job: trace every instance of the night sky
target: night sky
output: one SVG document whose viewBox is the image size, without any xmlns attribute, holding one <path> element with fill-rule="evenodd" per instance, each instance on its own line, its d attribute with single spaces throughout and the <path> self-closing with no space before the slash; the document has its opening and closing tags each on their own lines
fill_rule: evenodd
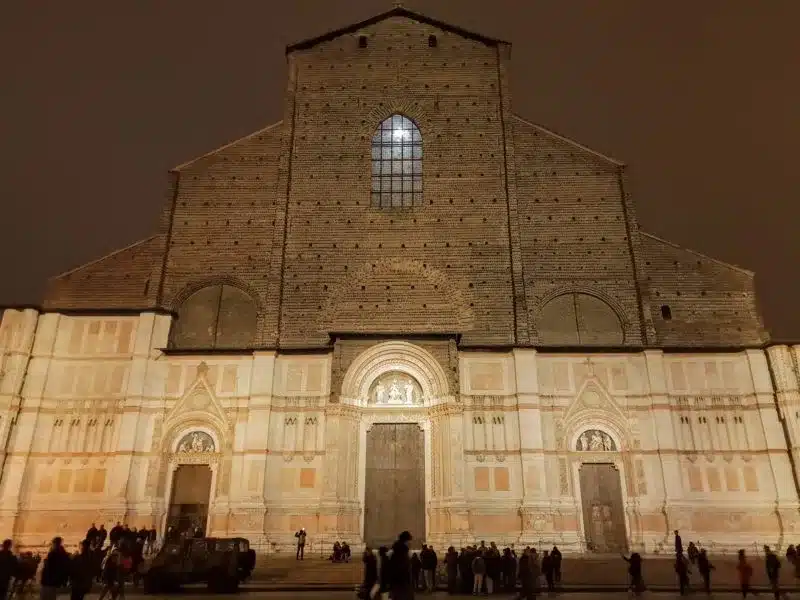
<svg viewBox="0 0 800 600">
<path fill-rule="evenodd" d="M 798 231 L 800 227 L 800 80 L 798 76 L 800 1 L 674 0 L 670 3 L 635 0 L 409 0 L 404 7 L 512 43 L 512 102 L 516 113 L 626 162 L 642 228 L 701 252 L 755 271 L 762 309 L 774 339 L 800 339 L 800 287 Z M 3 223 L 0 245 L 0 304 L 39 304 L 46 278 L 155 233 L 169 168 L 282 118 L 286 45 L 391 9 L 387 0 L 294 0 L 290 1 L 146 0 L 125 3 L 102 0 L 4 2 L 0 24 L 0 193 Z"/>
</svg>

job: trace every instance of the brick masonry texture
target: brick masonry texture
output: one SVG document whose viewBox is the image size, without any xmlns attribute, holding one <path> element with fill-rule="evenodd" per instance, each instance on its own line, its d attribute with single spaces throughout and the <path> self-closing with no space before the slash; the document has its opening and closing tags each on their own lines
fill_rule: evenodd
<svg viewBox="0 0 800 600">
<path fill-rule="evenodd" d="M 752 273 L 696 254 L 639 231 L 622 165 L 513 114 L 508 89 L 509 45 L 469 37 L 402 14 L 389 14 L 385 19 L 289 51 L 284 120 L 174 170 L 159 235 L 52 281 L 45 305 L 49 309 L 160 307 L 177 312 L 182 303 L 220 295 L 193 293 L 212 283 L 237 286 L 251 297 L 259 317 L 249 346 L 303 348 L 327 346 L 331 333 L 380 335 L 461 334 L 461 346 L 560 345 L 698 347 L 759 345 L 767 340 L 755 301 Z M 398 112 L 414 120 L 423 135 L 424 203 L 408 209 L 375 209 L 370 204 L 370 141 L 379 122 Z M 670 306 L 671 320 L 664 319 L 661 306 Z M 211 304 L 196 313 L 216 310 Z"/>
</svg>

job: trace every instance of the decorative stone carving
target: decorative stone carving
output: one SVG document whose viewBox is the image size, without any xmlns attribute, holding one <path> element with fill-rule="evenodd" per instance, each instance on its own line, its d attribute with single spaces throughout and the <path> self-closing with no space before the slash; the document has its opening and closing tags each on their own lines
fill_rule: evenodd
<svg viewBox="0 0 800 600">
<path fill-rule="evenodd" d="M 398 372 L 390 372 L 377 379 L 372 388 L 370 396 L 370 404 L 381 406 L 390 406 L 417 405 L 421 404 L 421 392 L 418 383 L 410 376 L 404 373 Z"/>
<path fill-rule="evenodd" d="M 183 436 L 177 447 L 177 453 L 184 453 L 193 454 L 202 453 L 210 453 L 215 451 L 215 445 L 213 439 L 208 433 L 201 431 L 193 431 Z"/>
<path fill-rule="evenodd" d="M 578 438 L 576 445 L 576 451 L 606 452 L 618 450 L 612 438 L 605 432 L 598 430 L 585 430 Z"/>
</svg>

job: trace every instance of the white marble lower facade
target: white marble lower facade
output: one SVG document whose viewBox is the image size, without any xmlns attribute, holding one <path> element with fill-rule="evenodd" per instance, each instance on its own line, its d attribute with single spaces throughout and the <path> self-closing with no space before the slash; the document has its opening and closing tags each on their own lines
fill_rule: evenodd
<svg viewBox="0 0 800 600">
<path fill-rule="evenodd" d="M 363 537 L 367 431 L 377 423 L 418 423 L 424 433 L 426 538 L 439 547 L 484 539 L 504 543 L 556 544 L 568 551 L 587 550 L 579 473 L 584 463 L 613 463 L 619 473 L 629 547 L 650 552 L 669 549 L 673 528 L 688 538 L 732 549 L 756 543 L 789 544 L 800 538 L 796 461 L 800 416 L 797 367 L 800 347 L 782 346 L 723 353 L 674 353 L 657 350 L 609 354 L 570 354 L 521 349 L 499 352 L 459 351 L 455 373 L 420 342 L 387 339 L 368 346 L 348 364 L 341 380 L 333 384 L 333 354 L 260 351 L 237 354 L 165 354 L 171 317 L 149 313 L 132 316 L 72 316 L 28 310 L 6 310 L 0 329 L 0 447 L 4 448 L 0 506 L 0 535 L 37 547 L 56 534 L 77 542 L 91 521 L 145 526 L 164 523 L 176 466 L 185 463 L 209 464 L 212 470 L 209 534 L 246 536 L 264 552 L 291 546 L 295 529 L 306 527 L 312 544 L 344 539 L 357 546 Z"/>
</svg>

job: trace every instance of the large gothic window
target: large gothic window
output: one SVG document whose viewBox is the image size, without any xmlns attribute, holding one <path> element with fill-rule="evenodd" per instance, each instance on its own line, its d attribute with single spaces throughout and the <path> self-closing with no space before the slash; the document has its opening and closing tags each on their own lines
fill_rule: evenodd
<svg viewBox="0 0 800 600">
<path fill-rule="evenodd" d="M 255 337 L 257 322 L 257 309 L 254 301 L 247 293 L 235 286 L 223 285 L 213 285 L 199 289 L 188 297 L 181 305 L 171 331 L 171 347 L 183 349 L 241 349 L 251 346 Z"/>
<path fill-rule="evenodd" d="M 396 114 L 383 121 L 373 135 L 371 152 L 372 162 L 372 186 L 371 201 L 374 208 L 406 208 L 422 203 L 422 138 L 419 130 L 412 120 L 402 115 Z"/>
</svg>

